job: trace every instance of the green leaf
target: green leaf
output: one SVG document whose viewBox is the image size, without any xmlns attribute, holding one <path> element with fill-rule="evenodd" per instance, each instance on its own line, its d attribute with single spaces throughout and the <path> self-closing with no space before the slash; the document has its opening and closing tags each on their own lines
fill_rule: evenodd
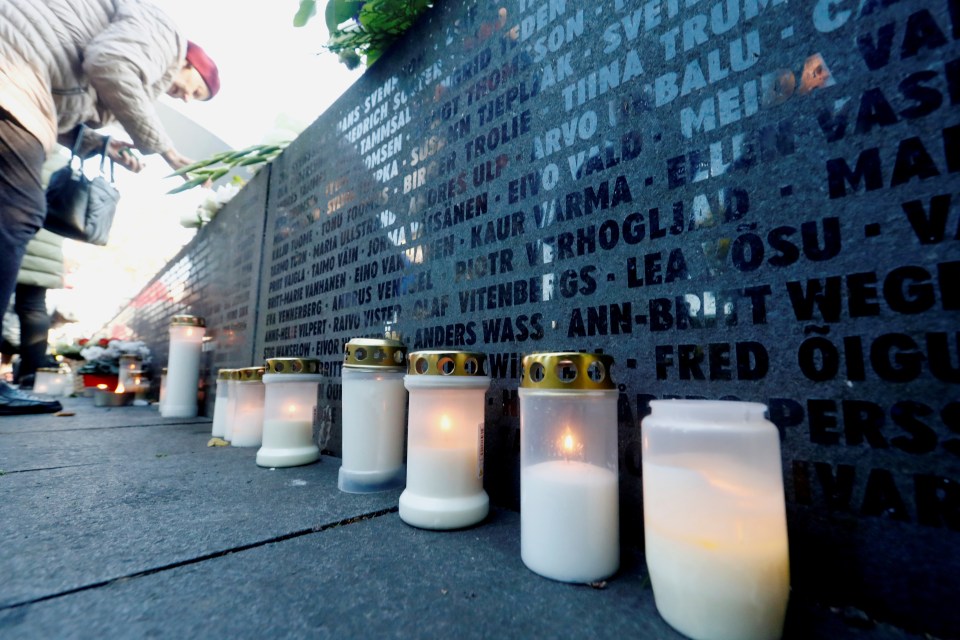
<svg viewBox="0 0 960 640">
<path fill-rule="evenodd" d="M 182 192 L 203 184 L 209 178 L 206 176 L 200 176 L 202 177 L 193 178 L 187 181 L 183 184 L 168 191 L 168 195 Z"/>
<path fill-rule="evenodd" d="M 299 8 L 293 19 L 293 23 L 294 27 L 304 27 L 310 19 L 316 14 L 316 0 L 301 0 Z"/>
</svg>

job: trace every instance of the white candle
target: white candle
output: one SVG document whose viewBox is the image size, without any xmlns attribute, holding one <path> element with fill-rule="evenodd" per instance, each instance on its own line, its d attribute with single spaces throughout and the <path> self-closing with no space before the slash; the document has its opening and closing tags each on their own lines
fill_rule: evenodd
<svg viewBox="0 0 960 640">
<path fill-rule="evenodd" d="M 618 477 L 612 470 L 578 461 L 555 460 L 526 466 L 521 473 L 521 558 L 532 571 L 554 579 L 569 582 L 589 582 L 613 575 L 619 566 Z"/>
<path fill-rule="evenodd" d="M 407 487 L 417 493 L 438 498 L 454 498 L 475 493 L 482 490 L 482 483 L 479 466 L 477 450 L 474 446 L 460 447 L 427 447 L 420 446 L 409 449 L 408 456 Z"/>
<path fill-rule="evenodd" d="M 727 640 L 764 640 L 780 638 L 789 591 L 789 565 L 786 527 L 782 494 L 768 491 L 763 476 L 725 463 L 712 456 L 658 456 L 665 464 L 643 463 L 643 486 L 656 487 L 656 491 L 644 491 L 646 560 L 658 610 L 665 620 L 682 633 L 696 639 Z"/>
<path fill-rule="evenodd" d="M 216 393 L 211 435 L 215 437 L 223 438 L 226 432 L 227 415 L 228 405 L 229 381 L 226 376 L 229 375 L 229 371 L 224 369 L 219 372 L 216 387 Z"/>
<path fill-rule="evenodd" d="M 402 475 L 407 393 L 403 383 L 403 371 L 372 371 L 356 370 L 345 366 L 342 375 L 343 388 L 342 407 L 342 463 L 337 484 L 341 490 L 357 492 L 375 491 L 403 483 Z"/>
<path fill-rule="evenodd" d="M 319 454 L 318 446 L 312 442 L 313 432 L 313 425 L 311 420 L 301 420 L 268 419 L 263 422 L 263 437 L 262 448 L 258 451 L 256 459 L 257 465 L 266 467 L 283 466 L 297 466 L 317 461 Z"/>
<path fill-rule="evenodd" d="M 183 418 L 196 417 L 198 412 L 198 393 L 202 339 L 205 332 L 201 319 L 184 316 L 175 316 L 170 327 L 170 335 L 167 385 L 164 402 L 161 407 L 161 414 L 165 417 L 179 417 Z M 185 324 L 193 322 L 200 324 Z"/>
<path fill-rule="evenodd" d="M 237 395 L 236 412 L 234 416 L 230 442 L 232 447 L 261 447 L 264 421 L 264 405 L 265 389 L 262 379 L 262 369 L 254 368 L 245 368 L 240 370 L 241 374 L 241 380 L 236 381 L 236 385 L 231 391 Z"/>
<path fill-rule="evenodd" d="M 476 524 L 484 519 L 489 511 L 489 499 L 483 487 L 484 394 L 490 383 L 490 377 L 483 375 L 485 362 L 483 355 L 470 352 L 444 352 L 427 351 L 409 354 L 410 366 L 403 382 L 410 394 L 409 406 L 407 468 L 407 485 L 399 500 L 399 516 L 406 524 L 429 529 L 454 529 Z"/>
<path fill-rule="evenodd" d="M 323 376 L 318 375 L 319 361 L 314 359 L 286 358 L 266 359 L 262 385 L 264 390 L 262 444 L 256 455 L 256 465 L 263 467 L 287 467 L 309 464 L 319 459 L 319 448 L 315 441 L 313 429 L 318 384 Z"/>
</svg>

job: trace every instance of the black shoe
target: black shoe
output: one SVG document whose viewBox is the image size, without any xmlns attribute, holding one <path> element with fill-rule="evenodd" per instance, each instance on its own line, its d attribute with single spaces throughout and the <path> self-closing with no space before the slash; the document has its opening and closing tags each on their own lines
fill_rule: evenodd
<svg viewBox="0 0 960 640">
<path fill-rule="evenodd" d="M 46 400 L 37 396 L 15 389 L 6 383 L 0 381 L 0 416 L 7 415 L 18 415 L 52 413 L 62 410 L 61 402 L 54 400 Z"/>
<path fill-rule="evenodd" d="M 34 386 L 35 374 L 30 374 L 22 376 L 18 381 L 14 380 L 20 390 L 32 390 Z"/>
</svg>

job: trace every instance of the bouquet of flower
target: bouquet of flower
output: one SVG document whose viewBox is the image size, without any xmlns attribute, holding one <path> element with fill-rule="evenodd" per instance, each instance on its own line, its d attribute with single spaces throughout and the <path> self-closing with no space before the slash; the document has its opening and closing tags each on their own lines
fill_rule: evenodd
<svg viewBox="0 0 960 640">
<path fill-rule="evenodd" d="M 137 355 L 144 361 L 143 370 L 147 370 L 150 350 L 142 341 L 129 341 L 101 339 L 98 343 L 92 345 L 88 343 L 80 352 L 81 357 L 86 361 L 77 371 L 81 374 L 119 375 L 119 360 L 122 355 Z"/>
</svg>

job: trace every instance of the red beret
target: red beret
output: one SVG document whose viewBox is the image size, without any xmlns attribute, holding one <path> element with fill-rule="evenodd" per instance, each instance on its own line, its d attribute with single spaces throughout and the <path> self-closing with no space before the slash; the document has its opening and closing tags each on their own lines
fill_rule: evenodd
<svg viewBox="0 0 960 640">
<path fill-rule="evenodd" d="M 206 54 L 202 48 L 192 42 L 188 41 L 186 56 L 186 60 L 191 66 L 197 70 L 204 81 L 210 93 L 210 99 L 218 93 L 220 86 L 219 74 L 217 66 L 211 58 Z"/>
</svg>

